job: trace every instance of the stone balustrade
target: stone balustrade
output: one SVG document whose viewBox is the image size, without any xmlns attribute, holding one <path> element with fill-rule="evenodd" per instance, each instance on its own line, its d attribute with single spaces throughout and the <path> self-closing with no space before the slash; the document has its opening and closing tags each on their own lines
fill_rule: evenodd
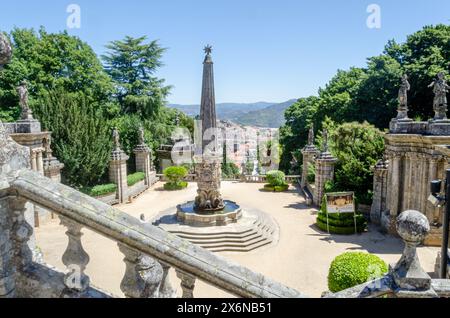
<svg viewBox="0 0 450 318">
<path fill-rule="evenodd" d="M 184 297 L 192 297 L 195 280 L 199 279 L 240 297 L 302 297 L 301 293 L 245 268 L 230 262 L 225 259 L 175 236 L 155 226 L 145 223 L 69 187 L 51 181 L 47 178 L 33 171 L 27 169 L 18 171 L 15 178 L 10 181 L 10 189 L 16 193 L 18 197 L 10 200 L 24 202 L 29 201 L 51 210 L 60 216 L 62 224 L 67 227 L 69 242 L 67 249 L 63 256 L 63 262 L 67 267 L 67 273 L 64 277 L 63 281 L 66 288 L 60 296 L 69 297 L 84 297 L 90 295 L 89 280 L 84 271 L 90 257 L 84 252 L 81 242 L 81 228 L 85 227 L 118 242 L 120 251 L 125 255 L 126 272 L 121 284 L 122 290 L 127 297 L 165 297 L 173 295 L 172 288 L 167 285 L 167 270 L 174 266 L 180 279 Z M 21 236 L 21 247 L 25 246 L 27 235 L 31 235 L 32 227 Z M 31 256 L 26 256 L 26 264 Z"/>
<path fill-rule="evenodd" d="M 266 175 L 241 175 L 240 177 L 236 178 L 222 178 L 223 181 L 237 181 L 253 183 L 266 183 L 267 181 Z M 286 182 L 294 184 L 294 183 L 298 183 L 302 176 L 298 175 L 287 175 L 285 176 Z M 195 174 L 189 174 L 183 179 L 186 181 L 192 182 L 196 181 L 195 176 Z M 167 181 L 164 175 L 162 174 L 156 174 L 156 178 L 157 177 L 162 181 Z"/>
<path fill-rule="evenodd" d="M 82 229 L 87 228 L 116 242 L 124 256 L 126 270 L 121 283 L 121 288 L 126 297 L 174 297 L 175 291 L 169 283 L 167 272 L 173 267 L 181 281 L 182 297 L 194 297 L 197 279 L 240 297 L 305 297 L 302 293 L 245 268 L 148 223 L 144 222 L 76 190 L 52 180 L 30 169 L 29 148 L 18 145 L 8 137 L 0 124 L 0 297 L 113 297 L 91 285 L 85 269 L 89 262 L 89 256 L 84 249 L 81 241 Z M 398 263 L 391 266 L 388 274 L 381 278 L 334 294 L 326 294 L 325 297 L 378 297 L 388 294 L 394 297 L 450 297 L 450 279 L 431 279 L 421 267 L 417 255 L 416 248 L 430 230 L 428 219 L 419 211 L 406 211 L 397 216 L 396 229 L 405 243 L 405 249 Z M 62 225 L 67 228 L 68 245 L 61 259 L 66 268 L 65 274 L 43 263 L 30 242 L 34 240 L 33 228 L 26 219 L 27 202 L 52 211 L 60 217 Z"/>
</svg>

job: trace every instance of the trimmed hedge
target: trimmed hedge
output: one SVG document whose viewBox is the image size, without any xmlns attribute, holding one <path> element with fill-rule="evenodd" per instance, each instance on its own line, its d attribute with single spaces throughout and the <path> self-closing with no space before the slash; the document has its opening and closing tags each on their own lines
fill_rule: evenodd
<svg viewBox="0 0 450 318">
<path fill-rule="evenodd" d="M 105 195 L 115 193 L 117 189 L 117 185 L 113 183 L 111 183 L 107 184 L 97 185 L 91 188 L 84 188 L 82 192 L 83 192 L 91 196 L 96 197 Z"/>
<path fill-rule="evenodd" d="M 180 190 L 186 188 L 188 185 L 189 184 L 185 181 L 180 181 L 175 183 L 169 182 L 165 183 L 163 187 L 164 187 L 165 190 L 171 190 L 169 191 L 176 190 Z"/>
<path fill-rule="evenodd" d="M 264 186 L 264 190 L 269 191 L 278 192 L 282 192 L 288 190 L 289 186 L 288 184 L 281 185 L 277 186 L 274 186 L 270 184 L 265 184 Z"/>
<path fill-rule="evenodd" d="M 266 175 L 267 182 L 272 186 L 283 186 L 287 184 L 285 180 L 285 176 L 284 172 L 277 170 L 270 170 L 272 171 L 268 171 Z"/>
<path fill-rule="evenodd" d="M 346 252 L 336 257 L 332 262 L 329 269 L 328 280 L 328 287 L 330 291 L 334 293 L 347 289 L 374 279 L 382 277 L 389 270 L 385 262 L 377 256 L 372 254 L 361 252 Z"/>
<path fill-rule="evenodd" d="M 132 186 L 140 181 L 144 180 L 145 178 L 145 173 L 143 172 L 137 172 L 132 174 L 131 174 L 127 176 L 127 182 L 128 186 Z"/>
<path fill-rule="evenodd" d="M 361 233 L 365 231 L 367 227 L 367 221 L 361 213 L 356 212 L 356 216 L 352 213 L 334 213 L 328 214 L 328 227 L 327 223 L 326 200 L 324 195 L 322 202 L 321 208 L 317 215 L 316 222 L 317 227 L 323 231 L 328 231 L 334 234 L 355 234 L 355 220 L 356 222 L 356 232 Z"/>
</svg>

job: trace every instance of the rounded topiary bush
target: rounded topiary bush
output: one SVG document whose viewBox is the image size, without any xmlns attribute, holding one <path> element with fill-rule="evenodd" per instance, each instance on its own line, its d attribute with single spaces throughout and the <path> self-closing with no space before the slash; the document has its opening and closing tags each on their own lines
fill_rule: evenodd
<svg viewBox="0 0 450 318">
<path fill-rule="evenodd" d="M 346 252 L 336 257 L 332 262 L 329 269 L 328 278 L 328 287 L 331 292 L 337 292 L 381 277 L 389 270 L 385 262 L 377 256 L 372 254 L 360 252 Z"/>
<path fill-rule="evenodd" d="M 172 166 L 165 168 L 163 172 L 164 176 L 166 177 L 168 181 L 164 185 L 164 189 L 169 190 L 179 190 L 187 187 L 187 182 L 183 181 L 183 178 L 187 176 L 188 171 L 185 167 L 181 166 Z"/>
<path fill-rule="evenodd" d="M 282 186 L 287 184 L 285 180 L 285 175 L 282 171 L 276 170 L 271 170 L 273 171 L 268 171 L 266 175 L 267 182 L 272 186 Z"/>
<path fill-rule="evenodd" d="M 289 187 L 289 186 L 285 179 L 285 174 L 281 171 L 277 170 L 267 171 L 266 177 L 268 184 L 264 184 L 264 190 L 268 191 L 272 191 L 279 192 L 286 191 Z"/>
</svg>

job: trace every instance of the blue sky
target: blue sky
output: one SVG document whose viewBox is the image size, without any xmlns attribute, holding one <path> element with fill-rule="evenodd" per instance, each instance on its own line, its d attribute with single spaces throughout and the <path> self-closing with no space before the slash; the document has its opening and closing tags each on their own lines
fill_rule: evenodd
<svg viewBox="0 0 450 318">
<path fill-rule="evenodd" d="M 50 33 L 67 29 L 66 21 L 69 14 L 65 10 L 70 3 L 78 4 L 81 9 L 81 29 L 68 29 L 69 34 L 78 36 L 92 46 L 99 55 L 105 52 L 104 46 L 110 41 L 122 38 L 126 35 L 137 36 L 146 35 L 151 39 L 159 39 L 162 46 L 168 48 L 163 60 L 165 65 L 156 75 L 166 79 L 166 83 L 174 86 L 169 102 L 182 104 L 199 103 L 200 98 L 203 46 L 208 43 L 213 45 L 213 59 L 215 63 L 216 96 L 217 102 L 254 102 L 258 101 L 281 102 L 289 99 L 316 94 L 319 87 L 325 85 L 338 69 L 345 69 L 351 66 L 364 66 L 366 58 L 381 53 L 386 42 L 390 39 L 404 41 L 406 36 L 429 24 L 450 23 L 450 0 L 308 0 L 280 0 L 276 1 L 258 0 L 126 0 L 48 0 L 2 1 L 0 13 L 0 30 L 8 31 L 15 26 L 37 28 L 42 24 Z M 381 29 L 368 28 L 366 22 L 368 15 L 366 8 L 373 3 L 378 4 L 381 10 Z"/>
</svg>

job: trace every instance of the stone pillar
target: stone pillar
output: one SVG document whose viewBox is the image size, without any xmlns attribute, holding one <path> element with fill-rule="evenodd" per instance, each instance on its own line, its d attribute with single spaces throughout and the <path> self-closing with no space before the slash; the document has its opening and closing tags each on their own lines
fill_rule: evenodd
<svg viewBox="0 0 450 318">
<path fill-rule="evenodd" d="M 326 181 L 332 181 L 334 178 L 334 167 L 337 159 L 332 156 L 328 151 L 321 152 L 315 163 L 316 169 L 315 182 L 315 186 L 313 198 L 314 204 L 320 206 L 322 201 L 322 198 L 324 194 L 324 189 Z"/>
<path fill-rule="evenodd" d="M 314 162 L 315 158 L 319 153 L 318 149 L 313 145 L 306 145 L 302 150 L 303 161 L 302 168 L 301 184 L 301 188 L 303 188 L 306 186 L 307 182 L 308 173 L 309 165 Z"/>
<path fill-rule="evenodd" d="M 114 129 L 113 134 L 115 146 L 111 154 L 109 169 L 109 180 L 117 185 L 116 198 L 119 203 L 124 203 L 127 199 L 128 190 L 127 177 L 127 163 L 128 157 L 123 150 L 121 150 L 119 142 L 119 135 L 117 129 Z"/>
<path fill-rule="evenodd" d="M 43 156 L 43 148 L 39 148 L 38 150 L 37 148 L 37 160 L 36 158 L 37 164 L 37 170 L 40 174 L 44 175 L 44 171 Z"/>
<path fill-rule="evenodd" d="M 390 215 L 393 217 L 397 216 L 399 212 L 399 205 L 400 201 L 399 200 L 401 184 L 400 176 L 401 174 L 400 167 L 401 169 L 401 154 L 395 152 L 392 157 L 392 165 L 389 166 L 389 171 L 392 177 L 391 176 L 390 190 L 391 188 L 390 195 L 390 201 L 388 207 L 390 211 Z"/>
<path fill-rule="evenodd" d="M 119 203 L 124 203 L 127 199 L 128 188 L 127 179 L 127 159 L 129 158 L 122 150 L 118 151 L 114 150 L 111 155 L 110 163 L 109 168 L 109 178 L 111 182 L 116 184 L 117 186 L 116 198 Z"/>
<path fill-rule="evenodd" d="M 61 182 L 61 171 L 64 167 L 64 164 L 60 163 L 57 158 L 53 156 L 51 147 L 50 146 L 51 142 L 50 141 L 50 135 L 48 138 L 44 139 L 45 158 L 43 163 L 44 169 L 44 175 L 49 178 L 56 182 Z"/>
<path fill-rule="evenodd" d="M 428 185 L 433 180 L 437 179 L 438 175 L 438 164 L 441 159 L 439 156 L 432 156 L 432 157 L 429 162 L 429 172 Z M 435 207 L 435 206 L 428 202 L 427 207 L 425 211 L 425 216 L 426 214 L 427 218 L 431 224 L 438 223 L 442 220 L 437 219 L 439 214 L 439 208 Z"/>
<path fill-rule="evenodd" d="M 385 159 L 380 159 L 377 163 L 374 168 L 373 194 L 373 200 L 370 213 L 370 219 L 372 223 L 376 224 L 380 224 L 381 220 L 381 214 L 386 208 L 387 183 L 388 167 L 388 163 Z"/>
<path fill-rule="evenodd" d="M 152 171 L 151 156 L 151 150 L 145 143 L 141 143 L 133 150 L 135 157 L 136 171 L 143 172 L 145 173 L 145 185 L 148 187 L 152 185 L 156 180 L 156 171 Z"/>
<path fill-rule="evenodd" d="M 37 169 L 37 154 L 35 150 L 33 149 L 30 150 L 31 155 L 30 159 L 31 163 L 31 168 L 32 170 L 37 171 L 38 167 Z"/>
</svg>

